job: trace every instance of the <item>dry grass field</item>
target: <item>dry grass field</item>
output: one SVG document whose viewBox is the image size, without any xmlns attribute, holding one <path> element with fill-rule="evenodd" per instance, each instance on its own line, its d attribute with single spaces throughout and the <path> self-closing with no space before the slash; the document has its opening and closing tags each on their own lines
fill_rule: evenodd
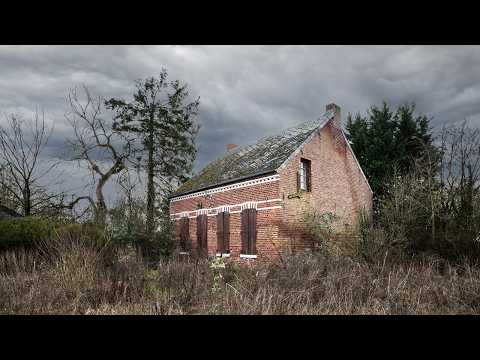
<svg viewBox="0 0 480 360">
<path fill-rule="evenodd" d="M 386 258 L 376 263 L 368 263 L 348 257 L 330 257 L 320 253 L 301 253 L 287 256 L 277 263 L 242 267 L 232 264 L 216 264 L 209 259 L 172 257 L 153 264 L 146 264 L 135 252 L 120 250 L 107 254 L 101 249 L 85 246 L 81 241 L 57 242 L 36 251 L 3 252 L 0 256 L 0 314 L 7 314 L 475 314 L 480 313 L 480 268 L 470 265 L 451 265 L 445 261 L 433 258 L 413 259 L 407 262 L 397 263 Z"/>
</svg>

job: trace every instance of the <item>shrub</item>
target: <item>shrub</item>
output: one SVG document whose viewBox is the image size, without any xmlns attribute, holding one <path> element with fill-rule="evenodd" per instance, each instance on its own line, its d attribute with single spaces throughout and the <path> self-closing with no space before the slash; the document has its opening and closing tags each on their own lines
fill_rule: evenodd
<svg viewBox="0 0 480 360">
<path fill-rule="evenodd" d="M 312 241 L 313 249 L 326 255 L 333 256 L 340 256 L 345 255 L 347 251 L 344 245 L 345 242 L 339 241 L 341 233 L 339 223 L 340 225 L 341 216 L 331 212 L 320 212 L 312 207 L 308 207 L 304 210 L 303 217 L 303 221 L 305 225 L 305 230 L 309 237 Z"/>
<path fill-rule="evenodd" d="M 457 187 L 449 189 L 442 187 L 431 177 L 425 177 L 418 169 L 410 174 L 392 179 L 389 189 L 389 196 L 379 200 L 379 211 L 375 225 L 365 232 L 363 239 L 371 244 L 374 238 L 382 237 L 382 247 L 390 252 L 409 256 L 422 253 L 431 253 L 453 261 L 458 261 L 465 257 L 474 260 L 480 260 L 480 242 L 478 241 L 480 232 L 480 193 L 474 193 L 468 200 L 471 208 L 468 212 L 460 209 L 464 204 L 462 190 Z"/>
<path fill-rule="evenodd" d="M 160 258 L 168 256 L 172 254 L 173 248 L 173 242 L 171 237 L 166 236 L 165 232 L 161 231 L 155 231 L 152 237 L 147 236 L 143 234 L 137 237 L 137 242 L 141 251 L 142 255 L 147 259 L 152 262 L 157 262 Z"/>
<path fill-rule="evenodd" d="M 162 257 L 170 255 L 173 249 L 173 227 L 169 215 L 168 201 L 162 201 L 160 207 L 157 212 L 157 223 L 158 227 L 152 237 L 146 233 L 145 212 L 145 202 L 140 199 L 133 199 L 129 201 L 124 199 L 117 202 L 116 206 L 110 211 L 110 221 L 109 232 L 113 242 L 120 245 L 133 247 L 147 259 L 151 261 L 157 261 Z"/>
<path fill-rule="evenodd" d="M 73 223 L 71 224 L 63 224 L 55 226 L 51 235 L 47 240 L 38 245 L 43 249 L 41 250 L 53 251 L 54 253 L 65 252 L 71 244 L 77 243 L 78 245 L 90 250 L 101 255 L 103 259 L 110 263 L 114 257 L 116 249 L 116 247 L 109 235 L 102 227 L 94 223 Z"/>
<path fill-rule="evenodd" d="M 370 216 L 363 211 L 360 213 L 358 225 L 359 241 L 356 243 L 357 247 L 355 252 L 358 257 L 358 259 L 363 260 L 369 263 L 375 262 L 385 255 L 386 247 L 385 232 L 382 228 L 375 226 Z"/>
<path fill-rule="evenodd" d="M 24 217 L 22 218 L 4 219 L 0 220 L 0 251 L 11 250 L 18 248 L 30 249 L 34 247 L 36 243 L 45 239 L 50 236 L 51 236 L 53 228 L 53 224 L 49 221 L 40 218 L 32 217 Z"/>
<path fill-rule="evenodd" d="M 108 238 L 104 230 L 99 226 L 95 224 L 91 223 L 71 223 L 69 224 L 57 224 L 55 227 L 55 231 L 60 238 L 66 236 L 78 236 L 83 235 L 86 242 L 94 247 L 100 248 L 106 245 Z"/>
<path fill-rule="evenodd" d="M 71 242 L 75 239 L 81 239 L 84 243 L 84 245 L 96 251 L 101 251 L 105 259 L 111 258 L 115 248 L 107 235 L 103 229 L 94 224 L 90 223 L 78 224 L 80 223 L 62 224 L 55 223 L 52 221 L 34 217 L 18 218 L 0 220 L 0 251 L 29 250 L 44 250 L 47 243 L 56 242 L 58 246 L 61 241 Z"/>
<path fill-rule="evenodd" d="M 110 210 L 110 218 L 109 231 L 114 242 L 123 245 L 135 245 L 137 238 L 141 240 L 142 234 L 145 228 L 145 222 L 143 214 L 145 206 L 143 201 L 139 199 L 133 199 L 129 201 L 124 199 L 120 199 L 114 208 Z"/>
</svg>

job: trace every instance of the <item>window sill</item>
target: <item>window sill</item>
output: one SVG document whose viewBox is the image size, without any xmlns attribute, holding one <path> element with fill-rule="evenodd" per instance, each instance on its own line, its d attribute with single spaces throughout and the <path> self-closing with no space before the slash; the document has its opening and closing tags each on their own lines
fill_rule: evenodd
<svg viewBox="0 0 480 360">
<path fill-rule="evenodd" d="M 189 255 L 189 252 L 179 252 L 180 255 Z"/>
<path fill-rule="evenodd" d="M 244 254 L 240 254 L 240 258 L 252 259 L 256 259 L 257 257 L 257 255 Z"/>
<path fill-rule="evenodd" d="M 230 253 L 216 253 L 216 256 L 218 257 L 227 258 L 225 257 L 230 257 Z"/>
</svg>

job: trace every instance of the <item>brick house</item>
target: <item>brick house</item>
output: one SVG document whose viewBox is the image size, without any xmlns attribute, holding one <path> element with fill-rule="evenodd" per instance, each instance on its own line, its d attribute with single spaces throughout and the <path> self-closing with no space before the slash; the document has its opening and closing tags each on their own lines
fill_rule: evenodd
<svg viewBox="0 0 480 360">
<path fill-rule="evenodd" d="M 326 113 L 316 120 L 306 122 L 275 135 L 264 138 L 252 145 L 240 147 L 228 146 L 229 150 L 224 156 L 206 166 L 199 174 L 182 185 L 170 198 L 170 216 L 175 222 L 177 240 L 184 253 L 195 249 L 211 256 L 224 256 L 240 261 L 247 259 L 274 259 L 286 248 L 295 249 L 307 247 L 313 244 L 304 230 L 305 211 L 312 208 L 319 213 L 334 213 L 341 219 L 341 225 L 335 225 L 337 232 L 354 229 L 361 209 L 371 213 L 372 205 L 372 191 L 348 142 L 342 129 L 340 108 L 334 103 L 326 106 Z"/>
</svg>

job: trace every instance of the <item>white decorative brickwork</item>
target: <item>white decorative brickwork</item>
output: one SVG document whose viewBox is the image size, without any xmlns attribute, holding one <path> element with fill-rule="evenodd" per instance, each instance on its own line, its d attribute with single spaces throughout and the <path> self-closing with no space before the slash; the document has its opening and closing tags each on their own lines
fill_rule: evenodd
<svg viewBox="0 0 480 360">
<path fill-rule="evenodd" d="M 251 180 L 241 182 L 229 185 L 219 187 L 190 194 L 176 197 L 170 199 L 170 202 L 175 202 L 196 197 L 202 196 L 206 196 L 211 194 L 233 190 L 250 186 L 272 182 L 279 180 L 279 175 L 274 175 Z"/>
<path fill-rule="evenodd" d="M 199 215 L 208 215 L 208 213 L 209 209 L 198 209 L 200 210 L 196 210 L 196 214 Z"/>
<path fill-rule="evenodd" d="M 256 201 L 252 201 L 236 204 L 228 205 L 224 205 L 219 207 L 211 208 L 200 209 L 188 212 L 188 211 L 184 212 L 176 213 L 170 215 L 171 219 L 174 220 L 183 217 L 195 218 L 197 216 L 203 214 L 207 214 L 207 216 L 214 216 L 221 212 L 239 213 L 244 209 L 255 208 L 259 211 L 264 210 L 268 210 L 272 209 L 281 208 L 280 204 L 279 206 L 264 207 L 258 207 L 258 204 L 263 204 L 273 202 L 282 202 L 282 199 L 275 199 Z M 236 207 L 241 209 L 234 211 L 230 209 Z"/>
<path fill-rule="evenodd" d="M 256 209 L 257 207 L 257 202 L 256 202 L 250 201 L 252 202 L 246 202 L 242 204 L 241 205 L 241 210 L 248 209 Z"/>
</svg>

